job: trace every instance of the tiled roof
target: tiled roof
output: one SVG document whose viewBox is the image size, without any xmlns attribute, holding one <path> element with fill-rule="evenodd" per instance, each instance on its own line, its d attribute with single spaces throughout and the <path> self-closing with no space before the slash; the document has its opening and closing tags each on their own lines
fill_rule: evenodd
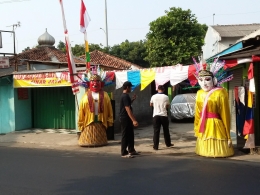
<svg viewBox="0 0 260 195">
<path fill-rule="evenodd" d="M 216 25 L 210 26 L 214 29 L 219 33 L 221 37 L 243 37 L 251 33 L 260 28 L 260 24 L 256 23 L 257 24 L 247 24 L 229 25 Z"/>
<path fill-rule="evenodd" d="M 27 51 L 17 54 L 18 73 L 20 71 L 26 70 L 27 65 L 26 62 L 28 61 L 38 63 L 42 63 L 55 64 L 59 63 L 64 65 L 67 64 L 67 57 L 66 53 L 62 52 L 62 51 L 55 48 L 56 47 L 50 47 L 46 46 L 44 47 L 40 47 L 31 49 Z M 100 65 L 104 67 L 107 67 L 107 69 L 118 70 L 123 70 L 138 69 L 143 68 L 137 65 L 132 63 L 99 51 L 95 51 L 91 52 L 91 64 L 95 64 Z M 0 77 L 3 76 L 12 74 L 15 70 L 14 56 L 13 58 L 13 56 L 9 58 L 10 67 L 6 69 L 0 69 Z M 80 56 L 82 57 L 74 57 L 74 60 L 76 64 L 85 66 L 85 56 Z"/>
<path fill-rule="evenodd" d="M 46 62 L 47 63 L 51 64 L 51 63 L 55 64 L 59 63 L 63 64 L 67 66 L 67 54 L 58 49 L 52 46 L 41 46 L 43 47 L 34 48 L 24 52 L 17 54 L 17 59 L 18 71 L 26 70 L 27 66 L 26 65 L 27 61 L 42 63 Z M 3 76 L 12 74 L 15 70 L 15 65 L 14 56 L 13 56 L 9 58 L 9 61 L 10 67 L 5 69 L 0 69 L 0 77 Z M 84 59 L 79 58 L 74 56 L 74 60 L 76 64 L 84 65 L 85 63 Z"/>
<path fill-rule="evenodd" d="M 127 61 L 111 55 L 105 53 L 97 50 L 94 51 L 90 53 L 90 58 L 92 63 L 101 65 L 116 69 L 123 70 L 137 69 L 141 69 L 142 67 Z M 84 59 L 85 59 L 85 56 L 79 56 Z"/>
<path fill-rule="evenodd" d="M 17 54 L 18 65 L 24 64 L 23 60 L 26 61 L 40 61 L 45 62 L 43 61 L 57 63 L 61 62 L 63 63 L 67 63 L 67 54 L 58 49 L 54 47 L 50 47 L 46 46 L 44 47 L 40 47 L 31 49 L 27 51 Z M 84 64 L 84 60 L 79 58 L 74 57 L 76 58 L 74 58 L 75 63 Z M 14 64 L 14 57 L 11 57 L 10 60 L 10 66 L 13 66 Z"/>
</svg>

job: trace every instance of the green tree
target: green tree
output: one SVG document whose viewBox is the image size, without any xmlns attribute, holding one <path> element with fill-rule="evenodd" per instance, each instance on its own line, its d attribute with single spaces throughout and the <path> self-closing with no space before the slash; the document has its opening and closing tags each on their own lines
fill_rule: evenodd
<svg viewBox="0 0 260 195">
<path fill-rule="evenodd" d="M 90 43 L 89 46 L 89 51 L 91 52 L 96 50 L 103 51 L 104 53 L 105 50 L 102 44 L 94 44 Z"/>
<path fill-rule="evenodd" d="M 66 47 L 64 42 L 60 41 L 59 42 L 57 46 L 58 49 L 64 52 L 66 52 Z"/>
<path fill-rule="evenodd" d="M 147 56 L 145 60 L 149 61 L 152 67 L 161 66 L 165 66 L 174 65 L 179 63 L 184 64 L 191 63 L 192 56 L 196 57 L 202 54 L 201 48 L 204 43 L 205 29 L 205 25 L 199 24 L 195 15 L 191 13 L 191 10 L 183 10 L 180 8 L 171 7 L 169 11 L 165 11 L 166 15 L 163 16 L 150 23 L 150 28 L 149 33 L 145 36 L 147 37 L 146 48 Z"/>
<path fill-rule="evenodd" d="M 120 58 L 133 63 L 139 65 L 143 67 L 149 67 L 149 63 L 143 59 L 147 56 L 146 55 L 145 41 L 139 40 L 141 41 L 131 42 L 130 42 L 127 40 L 118 45 L 114 45 L 113 47 L 109 48 L 109 54 Z"/>
<path fill-rule="evenodd" d="M 24 52 L 30 50 L 30 47 L 27 47 L 23 50 L 21 51 Z"/>
<path fill-rule="evenodd" d="M 37 45 L 34 45 L 34 47 L 33 45 L 31 49 L 29 46 L 27 47 L 23 50 L 21 51 L 23 52 L 28 51 L 35 48 L 39 48 L 41 46 Z"/>
<path fill-rule="evenodd" d="M 202 28 L 204 29 L 206 35 L 207 29 L 208 31 L 208 26 L 206 24 L 202 24 Z"/>
<path fill-rule="evenodd" d="M 75 46 L 71 48 L 72 52 L 74 56 L 80 56 L 85 55 L 85 45 L 83 44 L 75 44 Z"/>
<path fill-rule="evenodd" d="M 146 56 L 146 54 L 145 41 L 129 42 L 127 39 L 126 41 L 121 43 L 122 44 L 115 45 L 111 47 L 105 47 L 101 44 L 94 44 L 90 43 L 89 46 L 89 52 L 91 52 L 97 50 L 104 52 L 117 57 L 133 63 L 143 67 L 149 67 L 149 65 L 148 61 L 143 60 Z M 78 57 L 84 55 L 85 55 L 85 45 L 83 44 L 75 44 L 75 46 L 71 47 L 73 55 Z M 57 47 L 59 49 L 65 52 L 66 52 L 65 42 L 60 41 Z"/>
<path fill-rule="evenodd" d="M 73 46 L 72 48 L 72 52 L 74 56 L 80 56 L 85 55 L 85 50 L 86 52 L 85 45 L 83 44 L 75 44 L 74 48 Z M 89 48 L 89 52 L 93 52 L 91 51 L 97 50 L 105 52 L 106 51 L 103 47 L 102 49 L 102 45 L 96 44 L 92 44 L 91 42 L 88 46 Z"/>
<path fill-rule="evenodd" d="M 71 47 L 72 52 L 74 56 L 80 56 L 85 55 L 85 45 L 83 44 L 75 44 L 75 46 L 73 47 Z M 105 50 L 102 45 L 103 44 L 91 44 L 90 42 L 89 46 L 89 50 L 90 52 L 95 50 L 104 51 L 105 51 Z M 66 52 L 66 46 L 64 42 L 60 41 L 59 42 L 57 46 L 58 49 L 64 52 Z"/>
</svg>

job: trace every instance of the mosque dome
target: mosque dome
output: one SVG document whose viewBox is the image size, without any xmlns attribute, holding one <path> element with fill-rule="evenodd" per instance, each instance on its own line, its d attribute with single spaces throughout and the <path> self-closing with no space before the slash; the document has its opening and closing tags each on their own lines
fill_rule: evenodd
<svg viewBox="0 0 260 195">
<path fill-rule="evenodd" d="M 39 46 L 53 46 L 55 44 L 55 40 L 53 36 L 52 36 L 47 32 L 47 28 L 46 27 L 46 32 L 43 34 L 38 38 L 38 42 Z"/>
</svg>

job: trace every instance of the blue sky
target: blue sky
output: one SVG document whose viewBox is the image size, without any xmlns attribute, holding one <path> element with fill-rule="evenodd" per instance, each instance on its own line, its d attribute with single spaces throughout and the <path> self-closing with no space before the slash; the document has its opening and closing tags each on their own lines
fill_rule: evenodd
<svg viewBox="0 0 260 195">
<path fill-rule="evenodd" d="M 149 31 L 149 23 L 164 15 L 166 10 L 169 10 L 170 7 L 179 7 L 183 9 L 190 9 L 197 18 L 199 23 L 209 25 L 213 25 L 213 15 L 215 12 L 214 20 L 214 24 L 224 25 L 231 24 L 239 24 L 260 23 L 260 0 L 250 0 L 250 2 L 243 0 L 107 0 L 108 39 L 109 47 L 118 44 L 126 40 L 133 41 L 143 40 Z M 12 25 L 20 21 L 22 25 L 15 29 L 16 35 L 16 51 L 19 53 L 28 46 L 32 48 L 37 45 L 37 38 L 44 33 L 46 28 L 50 34 L 56 39 L 55 47 L 60 40 L 64 42 L 64 36 L 61 11 L 59 0 L 0 0 L 0 30 L 12 31 Z M 87 30 L 89 43 L 101 44 L 106 45 L 106 37 L 104 31 L 99 28 L 106 29 L 105 24 L 105 0 L 83 0 L 86 6 L 91 19 L 91 21 Z M 66 20 L 72 47 L 76 44 L 83 44 L 84 40 L 83 34 L 79 30 L 80 0 L 63 0 Z M 3 47 L 0 51 L 0 53 L 13 53 L 13 37 L 8 33 L 2 33 L 3 43 Z"/>
</svg>

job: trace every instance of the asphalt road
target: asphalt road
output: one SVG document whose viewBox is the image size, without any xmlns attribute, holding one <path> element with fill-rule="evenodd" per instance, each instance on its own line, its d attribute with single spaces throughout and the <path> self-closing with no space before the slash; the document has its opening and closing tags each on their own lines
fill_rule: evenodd
<svg viewBox="0 0 260 195">
<path fill-rule="evenodd" d="M 167 195 L 198 194 L 202 195 L 206 194 L 215 195 L 258 195 L 260 190 L 260 164 L 240 161 L 234 161 L 226 159 L 217 159 L 198 157 L 191 158 L 168 155 L 153 156 L 151 153 L 143 154 L 133 159 L 125 159 L 117 155 L 107 154 L 95 154 L 85 151 L 78 152 L 36 149 L 16 148 L 0 147 L 0 195 L 45 195 L 68 194 L 75 195 L 79 194 L 90 195 L 154 195 Z"/>
</svg>

